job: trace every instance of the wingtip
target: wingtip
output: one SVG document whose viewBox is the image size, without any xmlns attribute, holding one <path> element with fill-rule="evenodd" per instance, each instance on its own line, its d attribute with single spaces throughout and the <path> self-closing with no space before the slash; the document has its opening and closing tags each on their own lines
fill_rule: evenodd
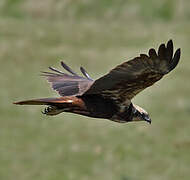
<svg viewBox="0 0 190 180">
<path fill-rule="evenodd" d="M 170 71 L 174 69 L 178 64 L 180 59 L 181 54 L 181 50 L 182 49 L 178 48 L 175 53 L 170 66 Z"/>
<path fill-rule="evenodd" d="M 80 67 L 80 68 L 81 73 L 84 69 L 83 67 Z"/>
<path fill-rule="evenodd" d="M 164 43 L 163 43 L 159 46 L 158 51 L 158 55 L 161 60 L 163 60 L 165 58 L 166 52 L 166 48 Z"/>
<path fill-rule="evenodd" d="M 53 67 L 49 66 L 48 69 L 54 71 L 55 69 Z"/>
<path fill-rule="evenodd" d="M 169 45 L 173 45 L 173 40 L 171 39 L 169 39 L 167 43 L 167 47 Z"/>
<path fill-rule="evenodd" d="M 74 72 L 71 68 L 62 61 L 61 62 L 61 66 L 67 71 L 74 75 L 78 76 L 78 74 Z"/>
<path fill-rule="evenodd" d="M 156 49 L 151 48 L 151 50 L 150 48 L 148 53 L 150 57 L 154 59 L 157 58 L 157 54 L 155 50 Z"/>
<path fill-rule="evenodd" d="M 166 74 L 173 70 L 178 64 L 180 59 L 181 54 L 181 50 L 179 47 L 175 52 L 174 54 L 174 51 L 173 40 L 171 39 L 170 38 L 166 44 L 162 43 L 159 47 L 157 53 L 154 48 L 149 49 L 148 55 L 149 53 L 150 58 L 155 59 L 156 59 L 158 56 L 160 60 L 163 60 L 167 62 L 167 71 L 166 69 L 164 70 L 165 69 L 161 70 L 164 71 L 161 73 Z"/>
<path fill-rule="evenodd" d="M 63 62 L 65 61 L 62 61 L 60 62 L 62 67 L 68 71 L 67 68 L 69 68 L 67 64 L 65 63 Z"/>
<path fill-rule="evenodd" d="M 65 65 L 67 64 L 62 61 L 60 61 L 62 67 L 67 70 L 67 67 L 69 66 Z"/>
<path fill-rule="evenodd" d="M 179 53 L 180 55 L 181 53 L 181 48 L 178 48 L 177 50 Z"/>
<path fill-rule="evenodd" d="M 92 79 L 83 67 L 80 67 L 80 70 L 84 76 L 90 80 L 92 80 Z"/>
<path fill-rule="evenodd" d="M 167 50 L 170 50 L 173 54 L 173 40 L 171 38 L 167 43 Z"/>
<path fill-rule="evenodd" d="M 85 77 L 86 77 L 86 73 L 84 72 L 86 72 L 84 68 L 82 67 L 80 67 L 80 70 Z"/>
<path fill-rule="evenodd" d="M 64 67 L 66 64 L 62 61 L 60 61 L 61 65 Z"/>
<path fill-rule="evenodd" d="M 178 48 L 175 53 L 174 55 L 174 59 L 177 59 L 179 61 L 181 54 L 181 50 L 182 49 Z"/>
</svg>

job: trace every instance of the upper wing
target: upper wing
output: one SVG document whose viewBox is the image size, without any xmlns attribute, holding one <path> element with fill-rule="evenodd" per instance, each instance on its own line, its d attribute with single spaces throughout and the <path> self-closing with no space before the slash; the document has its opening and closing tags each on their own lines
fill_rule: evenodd
<svg viewBox="0 0 190 180">
<path fill-rule="evenodd" d="M 92 84 L 94 82 L 87 73 L 84 68 L 81 67 L 80 69 L 82 73 L 85 77 L 80 76 L 78 75 L 74 72 L 63 62 L 61 62 L 62 67 L 71 74 L 67 74 L 52 67 L 50 67 L 48 68 L 54 72 L 42 72 L 42 76 L 45 76 L 49 82 L 50 82 L 53 89 L 57 91 L 62 96 L 63 96 L 82 95 Z"/>
<path fill-rule="evenodd" d="M 94 83 L 84 94 L 101 94 L 102 96 L 110 98 L 120 102 L 120 103 L 124 102 L 129 103 L 132 98 L 137 94 L 146 88 L 152 85 L 159 80 L 166 74 L 173 70 L 177 65 L 179 61 L 180 57 L 180 49 L 177 50 L 173 57 L 173 43 L 171 39 L 167 44 L 161 44 L 158 50 L 157 54 L 154 48 L 149 50 L 149 55 L 141 54 L 140 56 L 133 59 L 118 66 L 112 70 L 106 75 L 98 79 Z"/>
</svg>

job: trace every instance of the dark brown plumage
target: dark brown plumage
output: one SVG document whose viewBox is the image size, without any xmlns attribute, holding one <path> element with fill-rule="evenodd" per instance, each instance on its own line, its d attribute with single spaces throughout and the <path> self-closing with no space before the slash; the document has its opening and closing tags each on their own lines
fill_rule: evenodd
<svg viewBox="0 0 190 180">
<path fill-rule="evenodd" d="M 39 99 L 16 102 L 14 104 L 27 105 L 49 105 L 45 109 L 43 113 L 47 115 L 55 115 L 64 112 L 70 112 L 92 117 L 109 119 L 118 122 L 141 121 L 143 120 L 151 122 L 147 112 L 140 107 L 131 103 L 131 99 L 140 92 L 146 88 L 152 85 L 159 80 L 166 74 L 173 70 L 178 64 L 180 57 L 180 49 L 177 49 L 173 56 L 173 43 L 171 39 L 166 46 L 163 44 L 159 45 L 158 54 L 154 49 L 150 49 L 148 55 L 142 54 L 139 56 L 118 66 L 102 77 L 94 81 L 90 77 L 83 67 L 79 68 L 84 76 L 80 76 L 71 70 L 65 63 L 61 62 L 63 68 L 71 74 L 68 74 L 51 67 L 48 68 L 53 72 L 42 72 L 42 76 L 45 76 L 51 84 L 52 88 L 64 97 Z"/>
</svg>

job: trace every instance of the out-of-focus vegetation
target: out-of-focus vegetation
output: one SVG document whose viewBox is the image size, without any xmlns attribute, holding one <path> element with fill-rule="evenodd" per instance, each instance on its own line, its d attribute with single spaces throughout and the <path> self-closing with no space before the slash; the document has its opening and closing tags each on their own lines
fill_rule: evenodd
<svg viewBox="0 0 190 180">
<path fill-rule="evenodd" d="M 29 17 L 41 18 L 56 19 L 66 19 L 70 18 L 74 19 L 83 18 L 81 19 L 92 18 L 98 20 L 97 18 L 101 18 L 105 19 L 116 20 L 120 19 L 125 20 L 136 20 L 140 19 L 149 20 L 154 20 L 158 19 L 163 20 L 170 20 L 178 18 L 187 20 L 190 18 L 190 14 L 189 10 L 190 6 L 187 0 L 178 1 L 176 0 L 163 0 L 159 1 L 141 0 L 142 1 L 134 0 L 116 0 L 118 1 L 110 0 L 95 0 L 97 1 L 89 0 L 83 0 L 79 1 L 69 0 L 40 0 L 42 1 L 34 0 L 3 0 L 0 5 L 1 11 L 1 15 L 8 16 L 13 16 L 18 18 Z"/>
<path fill-rule="evenodd" d="M 189 81 L 190 73 L 189 51 L 190 41 L 190 5 L 189 0 L 162 0 L 158 1 L 140 0 L 116 0 L 83 0 L 79 1 L 69 0 L 1 0 L 0 5 L 0 81 L 1 87 L 0 92 L 0 123 L 0 179 L 10 180 L 14 179 L 25 180 L 54 180 L 64 179 L 71 180 L 78 179 L 103 180 L 107 179 L 114 180 L 149 180 L 170 179 L 174 180 L 189 179 L 190 151 L 190 117 L 190 103 L 189 99 L 190 85 Z M 59 67 L 59 61 L 63 60 L 77 71 L 80 65 L 86 68 L 93 78 L 97 78 L 105 73 L 118 64 L 142 53 L 146 53 L 150 47 L 157 48 L 161 43 L 173 38 L 175 48 L 181 47 L 182 52 L 181 61 L 176 69 L 159 82 L 136 97 L 134 102 L 145 108 L 150 114 L 153 121 L 152 125 L 141 123 L 118 124 L 110 121 L 94 119 L 66 113 L 55 117 L 46 117 L 40 113 L 41 107 L 28 107 L 11 105 L 13 101 L 32 98 L 58 96 L 55 92 L 51 91 L 48 84 L 39 75 L 41 71 L 47 70 L 47 66 Z"/>
</svg>

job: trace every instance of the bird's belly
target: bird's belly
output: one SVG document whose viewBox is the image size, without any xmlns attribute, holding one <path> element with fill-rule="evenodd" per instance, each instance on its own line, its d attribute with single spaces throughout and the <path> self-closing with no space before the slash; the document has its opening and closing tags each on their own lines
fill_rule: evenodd
<svg viewBox="0 0 190 180">
<path fill-rule="evenodd" d="M 105 99 L 99 96 L 95 95 L 94 96 L 90 95 L 92 96 L 82 97 L 82 98 L 85 104 L 86 108 L 86 109 L 89 113 L 89 115 L 87 116 L 98 118 L 110 119 L 114 114 L 117 110 L 115 106 L 112 101 L 108 100 Z"/>
</svg>

